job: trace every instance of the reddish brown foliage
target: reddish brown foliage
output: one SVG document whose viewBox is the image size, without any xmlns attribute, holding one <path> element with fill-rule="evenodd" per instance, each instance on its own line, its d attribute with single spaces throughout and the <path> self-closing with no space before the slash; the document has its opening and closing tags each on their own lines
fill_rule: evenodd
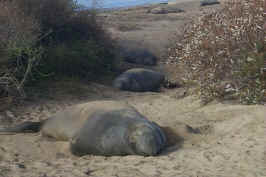
<svg viewBox="0 0 266 177">
<path fill-rule="evenodd" d="M 265 85 L 266 81 L 262 76 L 265 72 L 261 72 L 265 66 L 265 32 L 264 28 L 266 19 L 265 13 L 266 5 L 264 0 L 234 0 L 226 2 L 221 10 L 200 17 L 198 21 L 185 29 L 181 42 L 175 47 L 169 58 L 175 62 L 178 62 L 186 67 L 186 71 L 184 77 L 186 81 L 196 81 L 200 86 L 200 94 L 202 98 L 208 101 L 216 97 L 223 97 L 226 93 L 226 89 L 230 87 L 243 102 L 250 103 L 257 103 L 262 101 L 266 90 Z M 220 86 L 225 83 L 222 81 L 230 81 L 230 86 L 226 83 L 223 91 Z"/>
</svg>

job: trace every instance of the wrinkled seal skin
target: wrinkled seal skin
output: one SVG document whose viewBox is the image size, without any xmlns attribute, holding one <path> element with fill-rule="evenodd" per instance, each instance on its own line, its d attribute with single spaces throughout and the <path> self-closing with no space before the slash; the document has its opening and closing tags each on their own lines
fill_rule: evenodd
<svg viewBox="0 0 266 177">
<path fill-rule="evenodd" d="M 157 124 L 148 120 L 135 109 L 127 104 L 116 101 L 95 101 L 70 107 L 63 111 L 56 113 L 53 117 L 42 122 L 25 122 L 15 127 L 6 128 L 0 129 L 0 132 L 30 132 L 29 130 L 36 132 L 40 130 L 43 136 L 47 136 L 62 141 L 70 141 L 70 148 L 73 154 L 80 156 L 88 154 L 109 156 L 114 155 L 135 155 L 152 156 L 158 154 L 166 145 L 166 138 L 164 133 Z"/>
<path fill-rule="evenodd" d="M 113 87 L 117 88 L 121 90 L 125 90 L 139 92 L 151 91 L 155 91 L 159 89 L 165 78 L 164 79 L 164 75 L 156 71 L 150 70 L 148 69 L 136 68 L 134 69 L 130 69 L 123 73 L 115 79 L 113 83 Z"/>
</svg>

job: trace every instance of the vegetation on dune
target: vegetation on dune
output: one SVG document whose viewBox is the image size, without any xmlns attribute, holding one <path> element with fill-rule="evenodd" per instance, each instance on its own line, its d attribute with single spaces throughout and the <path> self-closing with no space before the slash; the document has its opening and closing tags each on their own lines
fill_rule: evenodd
<svg viewBox="0 0 266 177">
<path fill-rule="evenodd" d="M 114 70 L 116 63 L 114 49 L 114 43 L 99 24 L 94 12 L 84 10 L 73 0 L 0 0 L 0 98 L 15 98 L 25 96 L 24 86 L 35 81 L 40 82 L 48 77 L 59 76 L 73 76 L 83 78 L 87 78 Z M 242 103 L 251 104 L 264 103 L 266 99 L 266 18 L 265 14 L 266 4 L 264 0 L 231 0 L 226 2 L 221 10 L 206 14 L 200 17 L 198 21 L 187 26 L 174 47 L 170 50 L 168 63 L 177 63 L 182 66 L 182 79 L 187 83 L 198 83 L 198 92 L 204 101 L 208 102 L 216 98 L 238 98 Z"/>
<path fill-rule="evenodd" d="M 95 12 L 82 10 L 74 0 L 0 0 L 0 93 L 0 98 L 25 96 L 24 89 L 25 84 L 31 83 L 36 80 L 40 82 L 47 76 L 72 76 L 85 78 L 94 75 L 98 75 L 115 68 L 115 64 L 114 43 L 103 29 L 101 25 L 97 23 Z"/>
<path fill-rule="evenodd" d="M 179 36 L 180 41 L 172 49 L 169 56 L 169 62 L 177 63 L 185 68 L 182 78 L 187 83 L 191 82 L 195 83 L 199 86 L 197 90 L 204 102 L 208 102 L 216 98 L 238 98 L 241 103 L 248 104 L 254 104 L 266 102 L 266 40 L 265 36 L 266 30 L 266 16 L 265 14 L 266 4 L 264 0 L 230 0 L 224 4 L 222 10 L 203 15 L 198 21 L 187 26 L 182 37 Z"/>
</svg>

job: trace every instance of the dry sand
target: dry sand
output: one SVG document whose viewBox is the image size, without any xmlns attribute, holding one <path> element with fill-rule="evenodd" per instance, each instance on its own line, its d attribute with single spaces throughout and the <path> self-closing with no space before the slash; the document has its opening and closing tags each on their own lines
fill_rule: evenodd
<svg viewBox="0 0 266 177">
<path fill-rule="evenodd" d="M 184 140 L 167 148 L 161 155 L 154 157 L 130 156 L 119 156 L 107 157 L 90 155 L 82 157 L 76 157 L 70 154 L 67 142 L 56 142 L 43 137 L 39 134 L 0 135 L 0 177 L 81 177 L 85 176 L 100 177 L 245 177 L 266 177 L 266 155 L 265 151 L 266 145 L 266 106 L 248 106 L 226 103 L 213 102 L 207 105 L 203 106 L 198 98 L 194 96 L 186 96 L 183 88 L 169 90 L 165 89 L 158 93 L 147 92 L 143 93 L 122 92 L 114 89 L 107 85 L 93 83 L 89 84 L 83 84 L 72 81 L 59 81 L 52 84 L 44 94 L 35 92 L 36 98 L 21 105 L 0 113 L 1 125 L 10 125 L 27 120 L 33 120 L 37 121 L 46 119 L 55 112 L 71 105 L 88 101 L 106 99 L 126 101 L 150 119 L 165 127 L 169 127 Z M 147 8 L 152 8 L 156 5 L 106 13 L 102 16 L 106 21 L 106 26 L 118 40 L 122 44 L 132 45 L 136 42 L 151 49 L 158 56 L 164 55 L 176 30 L 180 31 L 184 24 L 207 10 L 211 10 L 220 6 L 212 6 L 204 8 L 199 7 L 199 2 L 180 3 L 182 4 L 172 4 L 185 9 L 185 13 L 157 15 L 146 13 Z M 201 129 L 201 134 L 192 134 L 186 131 L 185 124 Z M 140 28 L 126 30 L 129 24 Z M 159 68 L 165 69 L 161 64 Z"/>
<path fill-rule="evenodd" d="M 128 156 L 121 157 L 117 156 L 112 157 L 94 156 L 90 155 L 82 157 L 75 157 L 69 153 L 67 142 L 56 142 L 44 138 L 39 134 L 0 135 L 0 176 L 5 177 L 65 177 L 80 176 L 115 177 L 200 177 L 237 177 L 241 176 L 260 177 L 266 176 L 265 159 L 265 144 L 266 126 L 265 122 L 266 106 L 249 106 L 218 103 L 214 102 L 206 106 L 202 106 L 197 98 L 193 96 L 178 98 L 183 89 L 166 90 L 160 93 L 138 93 L 120 92 L 106 86 L 95 84 L 90 84 L 87 89 L 88 92 L 79 98 L 69 96 L 62 98 L 57 98 L 53 101 L 46 101 L 38 104 L 25 106 L 22 110 L 14 110 L 7 112 L 9 116 L 4 119 L 11 119 L 12 115 L 19 120 L 40 120 L 49 117 L 54 111 L 63 109 L 69 105 L 92 100 L 106 99 L 121 100 L 125 101 L 131 104 L 150 119 L 157 122 L 164 127 L 170 127 L 182 137 L 183 141 L 167 148 L 161 155 L 154 157 Z M 201 134 L 191 134 L 184 129 L 184 123 L 201 129 Z"/>
</svg>

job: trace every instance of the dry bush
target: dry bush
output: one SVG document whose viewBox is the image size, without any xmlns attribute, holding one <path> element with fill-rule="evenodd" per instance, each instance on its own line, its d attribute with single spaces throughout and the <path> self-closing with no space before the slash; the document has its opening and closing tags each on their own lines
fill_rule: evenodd
<svg viewBox="0 0 266 177">
<path fill-rule="evenodd" d="M 104 30 L 101 24 L 97 23 L 95 11 L 86 11 L 81 9 L 75 0 L 0 0 L 0 97 L 14 97 L 16 98 L 25 96 L 24 89 L 25 84 L 37 83 L 51 76 L 73 76 L 81 77 L 86 79 L 93 74 L 101 74 L 115 68 L 115 62 L 114 45 L 112 40 Z"/>
<path fill-rule="evenodd" d="M 72 37 L 71 32 L 77 33 L 78 26 L 73 26 L 73 19 L 82 14 L 78 12 L 78 8 L 75 4 L 73 0 L 21 0 L 16 2 L 19 7 L 25 14 L 29 16 L 33 16 L 37 19 L 40 24 L 42 33 L 46 36 L 48 32 L 50 38 L 52 38 L 52 42 L 63 42 L 63 40 L 69 40 L 70 37 L 75 38 L 76 36 Z M 86 19 L 92 23 L 86 27 L 94 25 L 92 21 Z M 89 30 L 85 33 L 90 33 L 90 28 Z M 71 28 L 76 28 L 71 31 L 70 32 Z M 47 40 L 49 38 L 43 38 Z"/>
<path fill-rule="evenodd" d="M 265 14 L 266 4 L 264 0 L 233 0 L 225 3 L 222 10 L 206 14 L 200 17 L 198 21 L 185 27 L 184 35 L 181 39 L 171 51 L 169 58 L 170 62 L 178 62 L 185 66 L 185 72 L 183 76 L 186 82 L 195 82 L 199 84 L 199 93 L 204 102 L 208 102 L 215 98 L 224 98 L 228 95 L 234 96 L 234 98 L 239 98 L 242 103 L 262 103 L 266 98 L 266 79 L 265 75 L 266 61 L 266 51 L 265 26 L 266 18 Z"/>
<path fill-rule="evenodd" d="M 47 75 L 59 75 L 85 77 L 89 77 L 93 74 L 99 74 L 114 68 L 116 61 L 115 62 L 114 46 L 113 42 L 103 29 L 102 25 L 97 22 L 95 11 L 81 10 L 78 4 L 73 0 L 20 0 L 19 3 L 20 8 L 27 14 L 36 18 L 40 24 L 42 33 L 41 45 L 45 47 L 45 54 L 42 61 L 42 67 L 38 70 Z"/>
<path fill-rule="evenodd" d="M 26 15 L 23 11 L 19 9 L 18 4 L 15 3 L 15 1 L 0 1 L 0 63 L 0 97 L 11 97 L 24 96 L 23 88 L 25 83 L 27 80 L 31 70 L 39 58 L 41 52 L 41 48 L 35 47 L 36 42 L 37 42 L 40 35 L 40 30 L 38 22 L 31 16 Z"/>
</svg>

